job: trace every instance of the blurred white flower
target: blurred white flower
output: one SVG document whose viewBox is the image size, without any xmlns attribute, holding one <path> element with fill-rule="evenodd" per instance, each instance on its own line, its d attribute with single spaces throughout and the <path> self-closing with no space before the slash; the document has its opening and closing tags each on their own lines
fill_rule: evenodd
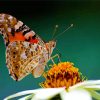
<svg viewBox="0 0 100 100">
<path fill-rule="evenodd" d="M 33 90 L 29 90 L 17 93 L 12 95 L 5 98 L 4 100 L 11 100 L 11 99 L 19 96 L 23 96 L 23 95 L 25 96 L 19 99 L 20 100 L 30 100 L 28 99 L 33 100 L 46 100 L 51 99 L 57 95 L 59 94 L 61 99 L 62 100 L 92 100 L 92 97 L 96 99 L 96 100 L 100 100 L 100 94 L 96 92 L 96 90 L 100 90 L 100 80 L 89 80 L 91 81 L 86 81 L 78 83 L 77 84 L 70 87 L 66 90 L 65 87 L 59 88 L 44 88 Z"/>
</svg>

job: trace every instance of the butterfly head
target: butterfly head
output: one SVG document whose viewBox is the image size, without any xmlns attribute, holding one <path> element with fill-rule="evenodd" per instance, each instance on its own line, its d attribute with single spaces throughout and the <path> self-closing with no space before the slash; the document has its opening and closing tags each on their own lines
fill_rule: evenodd
<svg viewBox="0 0 100 100">
<path fill-rule="evenodd" d="M 51 49 L 51 48 L 54 49 L 56 45 L 56 41 L 52 40 L 53 41 L 49 41 L 48 44 L 48 48 Z"/>
<path fill-rule="evenodd" d="M 49 41 L 49 45 L 54 48 L 55 48 L 56 44 L 56 41 L 52 40 L 53 41 Z"/>
<path fill-rule="evenodd" d="M 49 55 L 50 57 L 52 53 L 54 48 L 55 48 L 56 44 L 56 41 L 48 41 L 50 42 L 46 43 L 46 47 Z"/>
</svg>

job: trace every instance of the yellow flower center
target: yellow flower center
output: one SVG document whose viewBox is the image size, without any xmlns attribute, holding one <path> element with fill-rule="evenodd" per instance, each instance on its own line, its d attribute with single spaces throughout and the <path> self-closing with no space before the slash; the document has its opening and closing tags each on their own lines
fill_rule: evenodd
<svg viewBox="0 0 100 100">
<path fill-rule="evenodd" d="M 40 84 L 42 86 L 40 87 L 47 88 L 53 88 L 60 87 L 64 87 L 68 88 L 68 87 L 73 85 L 82 81 L 80 77 L 80 75 L 78 71 L 78 68 L 75 68 L 73 63 L 69 62 L 60 62 L 58 65 L 54 64 L 51 69 L 43 74 L 43 76 L 45 79 L 45 81 Z"/>
</svg>

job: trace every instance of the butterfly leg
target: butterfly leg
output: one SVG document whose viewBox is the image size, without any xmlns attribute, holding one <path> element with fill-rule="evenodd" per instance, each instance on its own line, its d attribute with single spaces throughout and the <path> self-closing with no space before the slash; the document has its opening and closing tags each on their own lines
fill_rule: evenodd
<svg viewBox="0 0 100 100">
<path fill-rule="evenodd" d="M 57 54 L 55 55 L 50 58 L 53 63 L 54 64 L 55 64 L 54 59 L 54 58 L 58 57 L 58 61 L 61 62 L 59 54 Z"/>
<path fill-rule="evenodd" d="M 46 63 L 46 67 L 49 71 L 49 67 Z"/>
</svg>

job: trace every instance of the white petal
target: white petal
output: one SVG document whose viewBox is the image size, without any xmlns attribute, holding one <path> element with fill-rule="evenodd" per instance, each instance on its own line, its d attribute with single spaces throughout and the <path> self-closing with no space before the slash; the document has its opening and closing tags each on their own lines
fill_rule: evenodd
<svg viewBox="0 0 100 100">
<path fill-rule="evenodd" d="M 100 85 L 93 85 L 91 86 L 85 86 L 85 88 L 87 88 L 90 89 L 88 88 L 95 90 L 100 90 Z"/>
<path fill-rule="evenodd" d="M 61 92 L 61 96 L 62 100 L 92 100 L 91 95 L 90 95 L 88 91 L 87 93 L 87 91 L 83 89 L 79 90 L 78 89 L 76 90 L 75 88 L 75 90 L 68 92 L 65 91 Z"/>
<path fill-rule="evenodd" d="M 81 82 L 69 88 L 69 91 L 79 87 L 83 87 L 93 85 L 100 85 L 100 80 L 89 80 L 87 81 Z"/>
<path fill-rule="evenodd" d="M 32 98 L 32 96 L 35 96 L 32 94 L 27 96 L 26 96 L 19 99 L 17 100 L 28 100 Z"/>
<path fill-rule="evenodd" d="M 43 100 L 48 99 L 54 96 L 63 91 L 64 91 L 65 88 L 46 88 L 44 89 L 38 90 L 38 94 L 37 92 L 36 95 L 31 99 L 34 100 Z"/>
<path fill-rule="evenodd" d="M 29 94 L 35 93 L 39 90 L 38 89 L 36 90 L 28 90 L 20 92 L 17 93 L 9 96 L 4 99 L 5 100 L 6 100 L 20 96 L 26 95 Z"/>
<path fill-rule="evenodd" d="M 6 100 L 20 96 L 26 95 L 29 94 L 33 94 L 31 93 L 36 94 L 36 97 L 35 95 L 33 99 L 33 100 L 37 100 L 35 99 L 34 98 L 47 98 L 52 97 L 52 96 L 57 94 L 64 90 L 66 88 L 42 88 L 40 89 L 32 90 L 28 90 L 17 93 L 12 95 L 5 98 L 4 100 Z"/>
</svg>

